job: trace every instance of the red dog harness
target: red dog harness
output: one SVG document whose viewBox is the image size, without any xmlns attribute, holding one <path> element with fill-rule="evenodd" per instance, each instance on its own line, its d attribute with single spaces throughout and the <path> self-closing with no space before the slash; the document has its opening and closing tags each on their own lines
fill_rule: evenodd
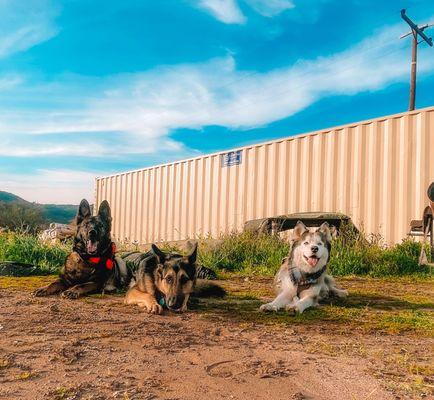
<svg viewBox="0 0 434 400">
<path fill-rule="evenodd" d="M 112 242 L 104 255 L 99 257 L 91 257 L 87 258 L 87 261 L 91 264 L 93 264 L 95 268 L 99 267 L 103 267 L 109 270 L 112 270 L 114 266 L 115 261 L 113 260 L 115 259 L 116 247 L 115 243 Z"/>
</svg>

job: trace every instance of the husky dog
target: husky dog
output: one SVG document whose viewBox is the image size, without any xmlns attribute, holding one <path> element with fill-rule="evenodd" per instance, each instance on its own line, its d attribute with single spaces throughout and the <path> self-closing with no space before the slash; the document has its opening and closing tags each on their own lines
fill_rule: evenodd
<svg viewBox="0 0 434 400">
<path fill-rule="evenodd" d="M 340 297 L 346 297 L 348 293 L 344 290 L 338 288 L 331 276 L 326 274 L 326 268 L 330 257 L 332 234 L 330 227 L 326 222 L 322 224 L 318 230 L 312 233 L 307 228 L 303 223 L 299 221 L 294 229 L 291 249 L 288 257 L 284 258 L 280 269 L 275 278 L 275 282 L 278 293 L 277 297 L 271 302 L 260 306 L 260 311 L 277 311 L 281 309 L 292 310 L 301 313 L 308 308 L 318 305 L 319 301 L 326 298 L 331 294 Z"/>
<path fill-rule="evenodd" d="M 46 296 L 60 293 L 63 298 L 75 299 L 86 294 L 104 291 L 112 291 L 128 284 L 129 276 L 125 263 L 120 258 L 115 256 L 115 246 L 111 239 L 111 210 L 107 201 L 102 201 L 97 215 L 93 216 L 88 202 L 83 198 L 78 209 L 76 219 L 76 230 L 74 236 L 73 250 L 67 257 L 58 279 L 52 283 L 35 291 L 34 296 Z"/>
</svg>

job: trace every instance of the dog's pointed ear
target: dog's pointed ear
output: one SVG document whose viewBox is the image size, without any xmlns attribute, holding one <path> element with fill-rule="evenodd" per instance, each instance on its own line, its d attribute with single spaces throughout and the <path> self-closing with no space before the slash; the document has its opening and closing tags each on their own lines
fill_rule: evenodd
<svg viewBox="0 0 434 400">
<path fill-rule="evenodd" d="M 99 207 L 98 214 L 98 215 L 102 221 L 103 220 L 107 225 L 110 225 L 112 220 L 111 215 L 111 210 L 109 204 L 105 199 L 104 201 L 102 201 Z"/>
<path fill-rule="evenodd" d="M 163 251 L 158 248 L 155 244 L 152 244 L 151 246 L 152 252 L 156 255 L 159 260 L 160 263 L 162 263 L 165 261 L 166 255 Z"/>
<path fill-rule="evenodd" d="M 330 229 L 331 237 L 334 239 L 336 239 L 338 235 L 338 231 L 336 227 L 335 226 L 331 226 Z"/>
<path fill-rule="evenodd" d="M 189 264 L 193 264 L 196 262 L 197 256 L 198 243 L 197 242 L 191 243 L 193 242 L 187 242 L 188 255 L 186 256 L 188 260 Z"/>
<path fill-rule="evenodd" d="M 303 234 L 307 231 L 309 230 L 307 228 L 302 221 L 298 221 L 293 231 L 292 238 L 290 238 L 294 241 L 296 241 L 300 239 Z"/>
<path fill-rule="evenodd" d="M 87 200 L 85 199 L 83 199 L 80 203 L 80 205 L 79 205 L 76 217 L 76 224 L 78 225 L 86 218 L 90 217 L 91 215 L 91 209 L 89 204 Z"/>
<path fill-rule="evenodd" d="M 326 222 L 324 222 L 320 227 L 318 230 L 320 232 L 325 236 L 327 241 L 330 242 L 332 239 L 332 235 L 330 227 L 328 223 Z"/>
</svg>

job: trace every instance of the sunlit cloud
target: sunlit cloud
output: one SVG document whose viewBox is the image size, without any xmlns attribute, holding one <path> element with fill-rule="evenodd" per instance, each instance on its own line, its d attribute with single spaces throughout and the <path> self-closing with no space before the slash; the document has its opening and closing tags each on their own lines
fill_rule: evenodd
<svg viewBox="0 0 434 400">
<path fill-rule="evenodd" d="M 58 12 L 58 8 L 49 0 L 36 0 L 28 1 L 2 0 L 0 3 L 0 13 L 2 21 L 0 25 L 0 58 L 5 57 L 18 52 L 24 51 L 34 46 L 51 38 L 57 34 L 58 29 L 53 21 Z"/>
</svg>

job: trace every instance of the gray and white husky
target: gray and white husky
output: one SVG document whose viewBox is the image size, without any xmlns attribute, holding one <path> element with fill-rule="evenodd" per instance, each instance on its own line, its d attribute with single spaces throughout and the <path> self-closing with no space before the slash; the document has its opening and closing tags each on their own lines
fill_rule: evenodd
<svg viewBox="0 0 434 400">
<path fill-rule="evenodd" d="M 294 229 L 291 249 L 288 257 L 284 258 L 280 269 L 275 278 L 275 283 L 278 295 L 272 302 L 265 304 L 260 307 L 260 311 L 277 311 L 281 309 L 292 310 L 301 313 L 308 308 L 318 305 L 319 301 L 327 298 L 330 294 L 342 298 L 347 296 L 348 292 L 337 287 L 332 277 L 326 273 L 326 268 L 330 257 L 332 232 L 327 222 L 323 223 L 316 232 L 310 232 L 304 224 L 299 221 Z"/>
</svg>

